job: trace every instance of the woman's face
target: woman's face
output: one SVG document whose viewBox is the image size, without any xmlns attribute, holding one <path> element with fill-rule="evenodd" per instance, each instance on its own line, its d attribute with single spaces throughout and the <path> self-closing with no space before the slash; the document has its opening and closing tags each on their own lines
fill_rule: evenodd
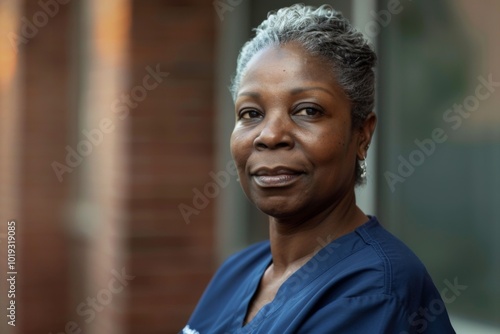
<svg viewBox="0 0 500 334">
<path fill-rule="evenodd" d="M 305 219 L 336 206 L 347 194 L 354 191 L 354 173 L 356 160 L 359 150 L 361 132 L 353 130 L 351 124 L 351 103 L 338 85 L 329 66 L 320 58 L 310 56 L 299 44 L 290 43 L 285 45 L 267 48 L 252 58 L 241 81 L 235 104 L 236 122 L 231 138 L 231 151 L 237 167 L 242 187 L 248 198 L 263 212 L 276 218 L 292 218 Z"/>
</svg>

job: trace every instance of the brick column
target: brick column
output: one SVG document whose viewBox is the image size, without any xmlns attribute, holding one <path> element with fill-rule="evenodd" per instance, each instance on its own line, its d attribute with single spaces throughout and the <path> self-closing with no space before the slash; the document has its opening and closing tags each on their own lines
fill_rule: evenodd
<svg viewBox="0 0 500 334">
<path fill-rule="evenodd" d="M 214 55 L 216 14 L 211 1 L 187 1 L 133 0 L 131 40 L 131 70 L 133 83 L 140 83 L 145 73 L 144 68 L 150 66 L 169 73 L 165 80 L 131 111 L 130 145 L 129 238 L 129 265 L 137 276 L 131 287 L 131 295 L 128 322 L 129 333 L 175 333 L 183 327 L 214 270 L 214 203 L 210 202 L 188 226 L 177 208 L 180 203 L 192 204 L 194 188 L 202 189 L 210 181 L 209 173 L 214 167 L 213 149 L 214 145 L 214 82 L 215 68 Z"/>
<path fill-rule="evenodd" d="M 2 29 L 2 85 L 0 89 L 2 98 L 1 118 L 2 127 L 0 157 L 2 167 L 0 171 L 2 194 L 0 203 L 2 234 L 7 219 L 16 219 L 16 269 L 18 273 L 16 281 L 16 327 L 6 327 L 4 276 L 5 270 L 5 247 L 3 235 L 0 254 L 2 289 L 1 333 L 49 333 L 53 328 L 63 327 L 67 319 L 69 281 L 68 276 L 68 240 L 65 230 L 64 208 L 69 194 L 70 183 L 60 183 L 54 175 L 51 166 L 51 161 L 64 159 L 64 147 L 61 143 L 68 142 L 69 106 L 69 37 L 68 33 L 70 25 L 68 8 L 64 6 L 58 7 L 58 13 L 52 17 L 35 1 L 2 1 L 2 25 L 11 25 L 6 30 Z"/>
</svg>

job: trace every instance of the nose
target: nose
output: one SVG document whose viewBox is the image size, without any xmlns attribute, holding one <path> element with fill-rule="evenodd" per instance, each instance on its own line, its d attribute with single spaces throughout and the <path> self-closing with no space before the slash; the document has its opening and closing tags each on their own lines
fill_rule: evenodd
<svg viewBox="0 0 500 334">
<path fill-rule="evenodd" d="M 290 121 L 286 116 L 280 115 L 267 115 L 262 122 L 260 132 L 254 140 L 254 146 L 257 150 L 290 149 L 294 147 L 294 141 L 292 133 L 292 125 Z"/>
</svg>

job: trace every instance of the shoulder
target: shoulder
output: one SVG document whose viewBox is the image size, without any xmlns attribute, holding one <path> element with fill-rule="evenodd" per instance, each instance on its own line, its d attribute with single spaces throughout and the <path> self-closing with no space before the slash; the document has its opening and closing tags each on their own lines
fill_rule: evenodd
<svg viewBox="0 0 500 334">
<path fill-rule="evenodd" d="M 416 301 L 423 302 L 422 298 L 434 297 L 439 298 L 439 294 L 436 289 L 433 282 L 424 265 L 411 249 L 399 239 L 384 228 L 374 216 L 370 221 L 356 230 L 358 234 L 367 246 L 365 250 L 373 260 L 373 265 L 380 269 L 379 274 L 382 275 L 383 283 L 383 293 L 394 297 L 411 309 L 415 306 L 411 305 Z"/>
<path fill-rule="evenodd" d="M 286 303 L 287 311 L 293 315 L 305 315 L 299 320 L 301 333 L 439 333 L 446 334 L 453 333 L 443 302 L 425 267 L 415 254 L 401 241 L 382 227 L 374 216 L 369 221 L 352 232 L 331 242 L 321 249 L 314 258 L 292 276 L 286 290 L 288 295 Z M 431 324 L 420 311 L 425 309 L 433 309 Z"/>
<path fill-rule="evenodd" d="M 241 302 L 251 295 L 253 287 L 257 284 L 261 273 L 271 260 L 269 241 L 266 241 L 255 244 L 244 249 L 231 256 L 222 264 L 213 277 L 207 288 L 206 288 L 189 321 L 189 325 L 201 332 L 214 332 L 215 326 L 223 326 L 237 316 L 237 310 L 242 306 Z"/>
<path fill-rule="evenodd" d="M 310 317 L 304 321 L 304 332 L 345 332 L 347 323 L 351 332 L 362 333 L 368 332 L 375 333 L 454 333 L 449 320 L 444 303 L 424 265 L 414 253 L 401 241 L 381 226 L 374 216 L 370 221 L 360 227 L 352 234 L 342 237 L 325 247 L 325 252 L 330 248 L 334 248 L 332 263 L 326 263 L 328 268 L 315 286 L 318 291 L 314 291 L 315 299 L 307 303 L 311 305 Z M 430 314 L 422 314 L 422 310 L 432 310 Z M 332 321 L 331 314 L 340 315 Z M 427 316 L 432 316 L 432 323 L 428 322 Z M 325 257 L 325 263 L 331 258 Z M 307 300 L 312 300 L 308 295 Z"/>
</svg>

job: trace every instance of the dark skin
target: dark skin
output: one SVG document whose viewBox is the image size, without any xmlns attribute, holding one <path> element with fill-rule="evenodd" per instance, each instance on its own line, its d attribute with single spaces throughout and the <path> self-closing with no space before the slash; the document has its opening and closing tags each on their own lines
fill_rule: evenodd
<svg viewBox="0 0 500 334">
<path fill-rule="evenodd" d="M 368 217 L 357 207 L 354 192 L 356 159 L 364 160 L 376 125 L 376 117 L 372 112 L 359 128 L 352 128 L 351 103 L 336 81 L 324 59 L 311 56 L 297 42 L 284 45 L 270 47 L 256 54 L 251 60 L 241 81 L 235 104 L 236 122 L 231 138 L 231 151 L 237 167 L 241 185 L 248 198 L 262 211 L 269 216 L 272 263 L 265 271 L 247 312 L 245 324 L 251 321 L 262 307 L 273 300 L 279 288 L 287 278 L 313 257 L 318 250 L 318 238 L 333 240 L 352 231 L 367 221 Z"/>
</svg>

